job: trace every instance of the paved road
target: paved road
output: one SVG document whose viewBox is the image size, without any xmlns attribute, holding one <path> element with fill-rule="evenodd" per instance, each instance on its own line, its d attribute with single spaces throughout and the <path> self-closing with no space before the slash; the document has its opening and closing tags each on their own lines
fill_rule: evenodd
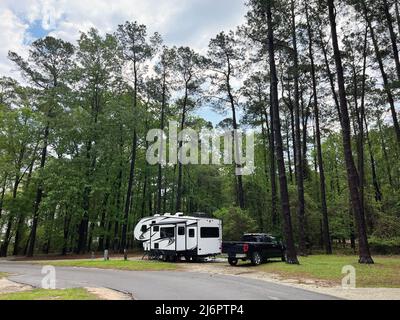
<svg viewBox="0 0 400 320">
<path fill-rule="evenodd" d="M 145 272 L 110 270 L 56 267 L 56 282 L 57 288 L 91 287 L 104 287 L 130 293 L 138 300 L 330 300 L 336 298 L 284 285 L 240 277 L 189 272 Z M 8 279 L 25 284 L 40 287 L 43 276 L 41 272 L 42 266 L 23 263 L 5 262 L 0 262 L 0 272 L 6 272 L 12 274 Z"/>
</svg>

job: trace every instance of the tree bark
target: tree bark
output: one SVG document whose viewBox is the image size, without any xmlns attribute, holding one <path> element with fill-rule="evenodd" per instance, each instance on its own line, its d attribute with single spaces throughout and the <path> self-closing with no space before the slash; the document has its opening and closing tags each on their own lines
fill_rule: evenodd
<svg viewBox="0 0 400 320">
<path fill-rule="evenodd" d="M 387 99 L 389 104 L 393 120 L 393 123 L 395 131 L 398 144 L 400 144 L 400 126 L 398 120 L 394 99 L 390 86 L 388 77 L 384 67 L 383 61 L 377 40 L 375 34 L 374 28 L 372 27 L 371 20 L 369 16 L 369 12 L 365 2 L 365 0 L 362 1 L 364 16 L 367 23 L 369 29 L 375 52 L 384 85 L 384 89 L 387 95 Z"/>
<path fill-rule="evenodd" d="M 352 152 L 351 139 L 351 128 L 347 104 L 344 75 L 341 55 L 339 47 L 336 26 L 336 15 L 334 3 L 334 0 L 328 0 L 329 17 L 332 37 L 332 44 L 337 72 L 339 91 L 339 98 L 342 121 L 342 126 L 343 146 L 348 179 L 349 190 L 353 209 L 356 219 L 358 229 L 359 243 L 359 263 L 372 264 L 374 263 L 370 253 L 365 224 L 365 218 L 362 211 L 359 189 L 359 177 L 356 169 Z"/>
<path fill-rule="evenodd" d="M 323 217 L 322 221 L 323 241 L 325 249 L 327 254 L 332 254 L 332 247 L 329 228 L 329 222 L 327 205 L 326 194 L 326 187 L 325 170 L 323 161 L 321 137 L 320 126 L 319 103 L 318 102 L 317 85 L 316 74 L 314 61 L 313 44 L 313 35 L 309 17 L 308 9 L 308 5 L 306 2 L 306 14 L 308 35 L 309 45 L 309 56 L 311 67 L 311 72 L 313 92 L 314 104 L 314 114 L 315 128 L 317 151 L 317 159 L 319 175 L 320 185 L 320 194 L 322 217 Z"/>
<path fill-rule="evenodd" d="M 227 59 L 228 67 L 226 83 L 229 100 L 231 107 L 233 123 L 234 135 L 234 144 L 236 157 L 236 161 L 239 161 L 241 152 L 241 150 L 239 150 L 238 137 L 237 135 L 238 125 L 236 113 L 236 108 L 233 95 L 232 93 L 230 80 L 232 69 L 231 71 L 231 66 L 229 57 L 227 54 Z M 241 209 L 245 209 L 244 191 L 243 186 L 243 182 L 242 175 L 236 175 L 235 171 L 235 176 L 237 180 L 237 204 Z M 236 169 L 240 169 L 242 166 L 236 162 Z"/>
<path fill-rule="evenodd" d="M 396 34 L 394 30 L 392 16 L 391 17 L 389 6 L 387 0 L 383 0 L 383 7 L 384 13 L 386 18 L 389 31 L 391 40 L 392 48 L 394 56 L 395 63 L 398 80 L 400 81 L 400 66 L 399 53 L 397 45 L 397 38 Z M 395 1 L 397 7 L 397 1 Z"/>
<path fill-rule="evenodd" d="M 158 167 L 157 188 L 157 203 L 156 212 L 157 214 L 161 214 L 162 191 L 162 172 L 163 166 L 161 162 L 160 160 L 159 162 Z M 161 109 L 160 130 L 163 131 L 165 126 L 165 120 L 166 98 L 166 76 L 164 72 L 163 77 L 162 98 Z M 160 159 L 161 161 L 162 157 L 163 149 L 165 147 L 163 143 L 163 138 L 161 141 Z"/>
<path fill-rule="evenodd" d="M 287 263 L 292 264 L 299 264 L 293 237 L 293 232 L 291 218 L 288 189 L 285 164 L 284 159 L 283 144 L 281 132 L 281 126 L 279 114 L 278 82 L 278 80 L 275 59 L 274 35 L 273 28 L 274 30 L 274 25 L 272 17 L 272 0 L 267 0 L 261 4 L 263 4 L 267 20 L 268 30 L 268 50 L 271 79 L 271 104 L 273 111 L 274 135 L 276 145 L 275 146 L 276 156 L 278 165 L 280 188 L 282 212 L 285 238 L 287 250 L 286 254 L 287 256 Z"/>
<path fill-rule="evenodd" d="M 127 191 L 125 201 L 124 213 L 122 229 L 122 233 L 120 250 L 126 249 L 127 237 L 127 231 L 129 214 L 131 203 L 133 187 L 135 176 L 136 157 L 137 141 L 137 130 L 135 126 L 133 131 L 131 155 L 130 164 L 129 178 Z M 138 95 L 138 75 L 137 64 L 134 60 L 134 85 L 133 108 L 133 114 L 137 113 Z"/>
<path fill-rule="evenodd" d="M 292 35 L 294 58 L 293 56 L 294 64 L 294 100 L 295 122 L 295 143 L 296 147 L 295 162 L 297 181 L 297 194 L 298 198 L 297 209 L 298 227 L 299 249 L 299 253 L 302 255 L 306 255 L 307 251 L 306 245 L 305 224 L 305 210 L 304 187 L 304 174 L 302 154 L 301 134 L 300 119 L 300 103 L 299 80 L 298 52 L 297 47 L 296 23 L 295 18 L 294 0 L 291 0 L 291 13 Z"/>
<path fill-rule="evenodd" d="M 29 244 L 27 247 L 27 256 L 32 257 L 34 253 L 35 244 L 36 238 L 36 234 L 39 217 L 39 210 L 43 195 L 43 180 L 44 179 L 40 178 L 35 198 L 34 208 L 33 213 L 33 217 L 30 236 L 29 239 Z M 50 129 L 50 125 L 48 122 L 44 132 L 44 145 L 41 153 L 40 172 L 44 169 L 47 157 L 47 153 L 48 141 Z"/>
<path fill-rule="evenodd" d="M 178 156 L 178 178 L 176 194 L 176 202 L 175 211 L 177 212 L 181 212 L 182 208 L 182 196 L 183 174 L 183 166 L 180 160 L 181 156 Z M 186 111 L 188 100 L 188 81 L 186 81 L 185 88 L 185 94 L 183 104 L 182 114 L 181 121 L 181 125 L 180 127 L 181 131 L 184 130 L 185 125 L 186 121 Z M 180 142 L 179 143 L 179 148 L 181 151 L 183 144 L 184 143 Z M 179 154 L 180 155 L 180 151 Z"/>
</svg>

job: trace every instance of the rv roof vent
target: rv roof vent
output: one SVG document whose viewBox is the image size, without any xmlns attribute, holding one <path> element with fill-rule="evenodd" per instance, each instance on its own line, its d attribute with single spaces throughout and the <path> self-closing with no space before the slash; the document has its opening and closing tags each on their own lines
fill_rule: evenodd
<svg viewBox="0 0 400 320">
<path fill-rule="evenodd" d="M 184 216 L 184 213 L 180 212 L 178 212 L 177 211 L 176 216 Z"/>
<path fill-rule="evenodd" d="M 154 217 L 160 217 L 160 215 L 159 214 L 155 214 Z"/>
<path fill-rule="evenodd" d="M 171 214 L 169 213 L 165 213 L 164 216 L 171 216 Z"/>
</svg>

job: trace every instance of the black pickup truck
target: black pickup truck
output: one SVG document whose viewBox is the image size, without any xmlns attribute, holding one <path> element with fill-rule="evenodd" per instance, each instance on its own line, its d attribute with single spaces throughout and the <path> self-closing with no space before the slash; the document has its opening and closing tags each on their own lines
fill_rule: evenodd
<svg viewBox="0 0 400 320">
<path fill-rule="evenodd" d="M 250 260 L 253 265 L 259 265 L 271 258 L 281 258 L 284 262 L 286 259 L 284 245 L 273 237 L 267 234 L 244 234 L 241 241 L 231 241 L 222 243 L 222 253 L 228 255 L 229 265 L 236 266 L 240 258 L 242 261 Z"/>
</svg>

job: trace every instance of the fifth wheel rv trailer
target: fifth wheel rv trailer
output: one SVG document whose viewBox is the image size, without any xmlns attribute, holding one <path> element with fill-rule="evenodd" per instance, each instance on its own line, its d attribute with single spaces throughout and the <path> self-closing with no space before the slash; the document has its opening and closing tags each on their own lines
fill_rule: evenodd
<svg viewBox="0 0 400 320">
<path fill-rule="evenodd" d="M 151 258 L 159 259 L 161 258 L 166 261 L 175 261 L 184 257 L 188 261 L 217 255 L 221 253 L 222 247 L 222 224 L 221 220 L 202 217 L 190 216 L 185 216 L 182 212 L 175 215 L 167 214 L 142 219 L 136 226 L 134 232 L 135 239 L 142 242 L 145 253 Z"/>
</svg>

